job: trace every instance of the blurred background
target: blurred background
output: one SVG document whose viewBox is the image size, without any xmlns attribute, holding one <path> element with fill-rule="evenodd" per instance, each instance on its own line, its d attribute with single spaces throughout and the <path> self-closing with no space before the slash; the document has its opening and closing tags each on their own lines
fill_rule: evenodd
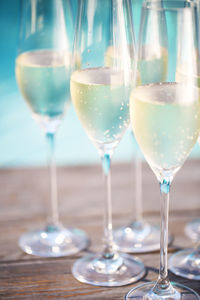
<svg viewBox="0 0 200 300">
<path fill-rule="evenodd" d="M 0 1 L 0 90 L 0 114 L 1 158 L 1 167 L 5 168 L 10 167 L 39 166 L 46 165 L 46 144 L 45 139 L 38 125 L 32 118 L 31 114 L 18 89 L 15 78 L 15 60 L 17 48 L 17 44 L 19 25 L 19 12 L 20 0 L 7 0 L 5 1 Z M 99 156 L 96 150 L 82 128 L 71 104 L 70 108 L 65 116 L 57 135 L 56 148 L 56 160 L 58 165 L 77 165 L 94 164 L 99 163 Z M 137 146 L 130 133 L 128 131 L 117 148 L 113 157 L 113 163 L 118 162 L 127 162 L 132 160 Z M 138 30 L 142 0 L 133 1 L 133 9 L 136 37 L 138 34 Z M 190 157 L 200 157 L 200 150 L 197 144 Z M 75 16 L 76 8 L 76 0 L 72 1 L 74 14 Z"/>
</svg>

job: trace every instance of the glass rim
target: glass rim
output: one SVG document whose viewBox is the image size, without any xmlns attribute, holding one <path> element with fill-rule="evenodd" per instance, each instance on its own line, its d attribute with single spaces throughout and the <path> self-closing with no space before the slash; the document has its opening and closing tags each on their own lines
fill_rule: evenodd
<svg viewBox="0 0 200 300">
<path fill-rule="evenodd" d="M 158 11 L 180 11 L 188 9 L 192 9 L 197 8 L 197 4 L 195 1 L 187 0 L 145 0 L 143 3 L 142 8 L 145 9 L 153 10 Z M 166 6 L 162 6 L 162 4 L 166 4 Z M 183 5 L 180 5 L 181 4 Z"/>
</svg>

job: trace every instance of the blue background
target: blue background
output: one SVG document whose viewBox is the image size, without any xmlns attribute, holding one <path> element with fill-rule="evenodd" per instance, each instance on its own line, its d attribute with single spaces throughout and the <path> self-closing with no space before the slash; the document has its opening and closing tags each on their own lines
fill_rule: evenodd
<svg viewBox="0 0 200 300">
<path fill-rule="evenodd" d="M 46 164 L 46 145 L 44 136 L 39 127 L 31 117 L 31 113 L 19 92 L 15 79 L 15 61 L 17 45 L 17 41 L 19 26 L 19 0 L 0 0 L 0 146 L 0 163 L 1 167 L 36 166 Z M 86 135 L 79 122 L 72 107 L 71 106 L 62 123 L 57 135 L 56 146 L 56 159 L 58 164 L 65 165 L 88 164 L 99 163 L 99 157 L 97 151 L 92 144 Z M 113 157 L 113 161 L 117 162 L 128 161 L 132 159 L 136 149 L 136 145 L 129 131 L 128 131 L 117 148 Z M 136 5 L 134 9 L 135 23 L 138 29 L 141 4 L 142 0 L 134 0 Z M 193 151 L 192 156 L 198 156 L 200 152 L 197 145 Z"/>
</svg>

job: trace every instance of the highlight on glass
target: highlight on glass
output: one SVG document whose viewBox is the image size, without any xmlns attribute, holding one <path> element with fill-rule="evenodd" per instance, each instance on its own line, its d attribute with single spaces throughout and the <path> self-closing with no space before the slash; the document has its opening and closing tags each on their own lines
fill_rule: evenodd
<svg viewBox="0 0 200 300">
<path fill-rule="evenodd" d="M 26 253 L 40 256 L 51 257 L 55 257 L 73 254 L 85 248 L 88 244 L 88 239 L 86 234 L 81 230 L 74 228 L 66 228 L 59 222 L 57 191 L 56 165 L 54 156 L 55 136 L 70 103 L 70 82 L 72 54 L 73 34 L 74 29 L 73 24 L 71 0 L 37 0 L 33 1 L 29 0 L 21 0 L 21 19 L 19 37 L 18 49 L 16 61 L 16 77 L 19 88 L 24 99 L 28 105 L 35 120 L 40 126 L 45 135 L 49 149 L 50 189 L 50 199 L 51 215 L 43 228 L 26 233 L 21 236 L 19 240 L 19 245 Z"/>
<path fill-rule="evenodd" d="M 196 142 L 200 132 L 200 98 L 198 84 L 199 45 L 197 29 L 198 25 L 196 4 L 188 1 L 166 0 L 161 1 L 153 0 L 144 2 L 142 12 L 138 50 L 137 69 L 141 77 L 141 82 L 136 81 L 136 86 L 132 91 L 130 99 L 130 111 L 132 127 L 137 141 L 146 159 L 157 179 L 160 187 L 161 215 L 160 260 L 159 276 L 157 281 L 145 283 L 135 287 L 126 295 L 126 299 L 160 299 L 185 299 L 186 294 L 188 299 L 199 299 L 198 295 L 188 287 L 170 281 L 168 277 L 167 262 L 168 238 L 168 224 L 169 192 L 175 175 L 184 163 Z M 156 67 L 152 69 L 150 62 L 152 58 L 157 58 Z M 154 76 L 152 79 L 152 71 Z"/>
</svg>

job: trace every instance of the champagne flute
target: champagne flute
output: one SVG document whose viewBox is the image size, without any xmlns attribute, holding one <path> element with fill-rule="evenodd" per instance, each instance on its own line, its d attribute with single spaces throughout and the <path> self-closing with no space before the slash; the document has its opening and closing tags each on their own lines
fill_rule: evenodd
<svg viewBox="0 0 200 300">
<path fill-rule="evenodd" d="M 80 0 L 77 18 L 77 28 L 75 37 L 74 56 L 79 58 L 80 64 L 71 76 L 71 95 L 75 110 L 84 129 L 98 151 L 101 158 L 107 192 L 104 221 L 104 248 L 102 252 L 88 255 L 76 261 L 72 269 L 73 274 L 79 281 L 88 283 L 93 285 L 108 286 L 118 286 L 127 284 L 140 279 L 145 273 L 144 265 L 137 259 L 129 255 L 117 253 L 113 242 L 112 223 L 111 186 L 110 164 L 113 153 L 129 125 L 129 97 L 131 88 L 133 81 L 132 64 L 131 57 L 135 51 L 131 11 L 130 10 L 130 0 Z"/>
<path fill-rule="evenodd" d="M 155 70 L 157 78 L 156 82 L 149 83 L 142 80 L 142 84 L 138 83 L 136 87 L 131 94 L 130 107 L 131 121 L 137 141 L 146 159 L 156 176 L 160 184 L 161 204 L 161 225 L 160 248 L 160 267 L 159 276 L 157 282 L 149 282 L 134 288 L 126 295 L 126 299 L 160 299 L 184 299 L 187 293 L 187 299 L 199 299 L 199 296 L 194 291 L 187 287 L 177 283 L 170 282 L 168 277 L 167 264 L 168 229 L 168 218 L 169 196 L 170 186 L 175 175 L 181 167 L 195 144 L 200 132 L 200 97 L 198 88 L 195 85 L 195 77 L 198 72 L 198 61 L 199 59 L 197 27 L 197 9 L 195 3 L 186 1 L 168 0 L 153 0 L 144 2 L 141 21 L 137 68 L 140 69 L 148 66 L 144 59 L 145 56 L 147 63 L 150 57 L 158 57 L 164 54 L 167 64 L 165 63 Z M 183 65 L 188 78 L 178 76 L 179 69 Z M 162 75 L 167 72 L 167 80 Z M 147 70 L 146 75 L 150 74 L 150 70 Z M 143 57 L 142 61 L 139 60 Z"/>
<path fill-rule="evenodd" d="M 140 151 L 137 146 L 135 157 L 135 194 L 134 219 L 125 226 L 117 228 L 114 232 L 114 240 L 119 251 L 131 253 L 144 253 L 159 250 L 160 248 L 160 229 L 158 225 L 144 219 L 143 215 L 142 194 L 142 160 L 141 156 Z M 145 54 L 140 57 L 140 62 L 141 68 L 137 70 L 137 79 L 138 83 L 148 83 L 157 82 L 158 77 L 166 80 L 167 73 L 163 71 L 163 66 L 166 65 L 167 59 L 166 61 L 167 51 L 163 46 L 161 54 L 156 57 L 151 55 L 147 61 Z M 143 0 L 136 0 L 132 2 L 132 8 L 134 25 L 136 36 L 137 36 L 136 41 L 138 41 L 139 31 L 139 26 L 142 6 Z M 134 139 L 134 135 L 131 127 L 130 129 L 131 139 Z M 170 234 L 168 238 L 168 243 L 172 243 L 172 237 Z M 145 50 L 145 45 L 143 45 L 143 49 Z"/>
<path fill-rule="evenodd" d="M 49 153 L 51 204 L 51 216 L 48 220 L 47 225 L 42 229 L 28 232 L 21 236 L 19 241 L 19 245 L 26 253 L 40 256 L 51 257 L 55 257 L 73 254 L 85 248 L 88 243 L 88 238 L 84 232 L 75 228 L 65 228 L 59 221 L 57 194 L 56 168 L 54 154 L 54 145 L 55 135 L 69 104 L 70 96 L 70 89 L 69 85 L 71 72 L 72 42 L 73 36 L 73 20 L 70 0 L 21 0 L 21 15 L 20 32 L 18 50 L 18 55 L 16 59 L 16 77 L 19 88 L 32 113 L 33 117 L 42 129 L 46 137 L 49 148 Z"/>
</svg>

